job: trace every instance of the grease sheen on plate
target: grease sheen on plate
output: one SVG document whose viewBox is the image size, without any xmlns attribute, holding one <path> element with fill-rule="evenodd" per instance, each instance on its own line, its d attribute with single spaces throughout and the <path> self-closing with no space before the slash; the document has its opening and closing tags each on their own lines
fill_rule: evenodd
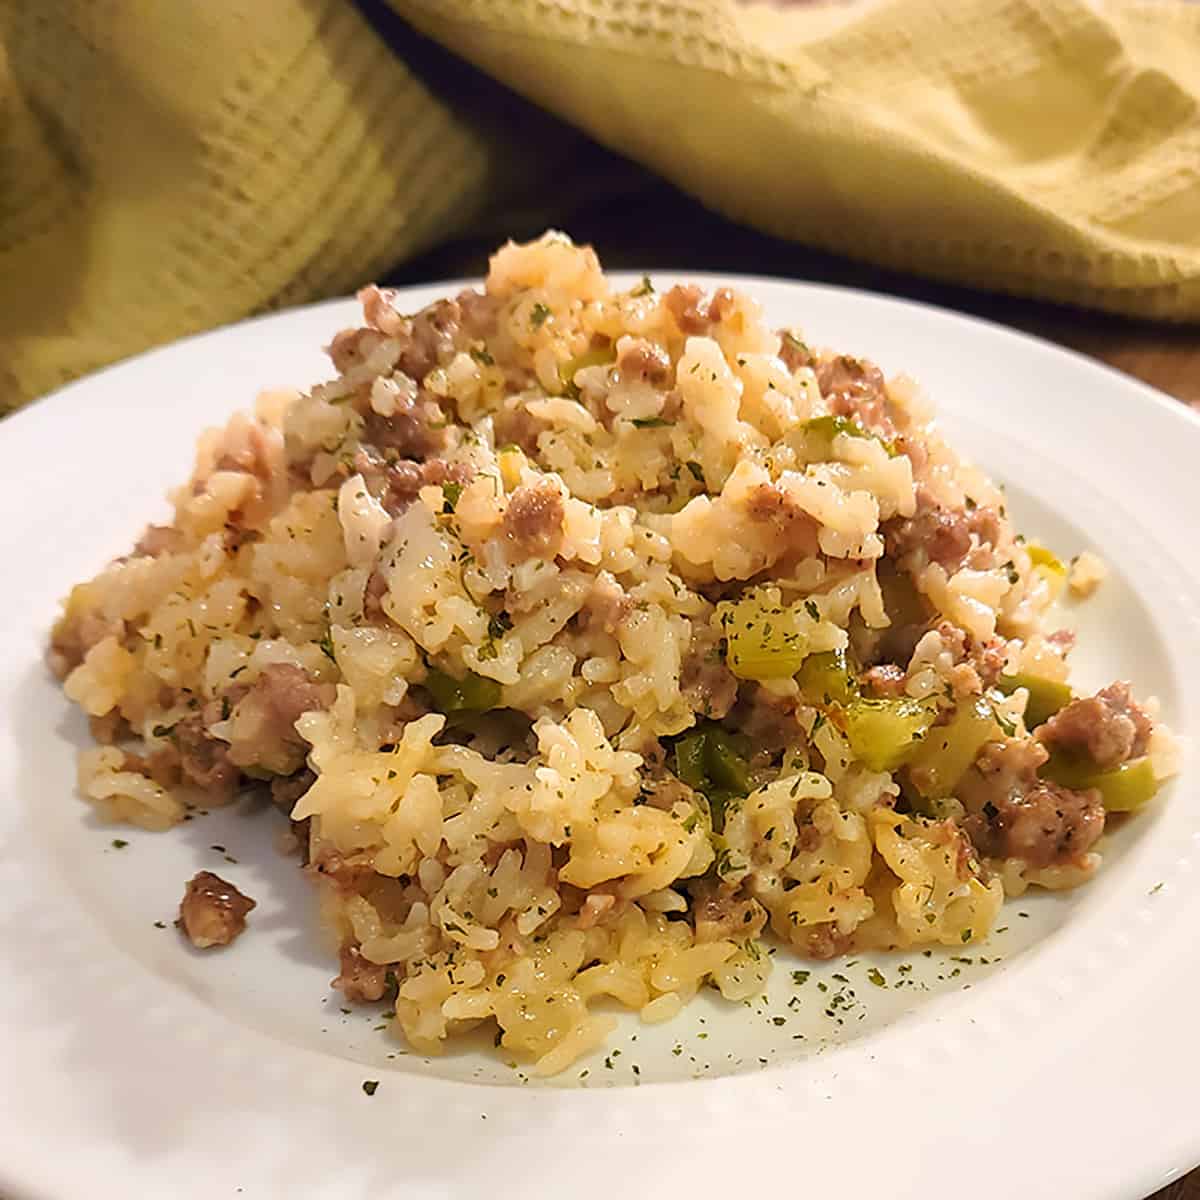
<svg viewBox="0 0 1200 1200">
<path fill-rule="evenodd" d="M 92 390 L 114 424 L 135 412 L 155 460 L 115 439 L 104 462 L 120 478 L 84 522 L 77 509 L 42 489 L 26 551 L 32 561 L 57 527 L 63 553 L 46 556 L 36 585 L 21 585 L 20 618 L 6 642 L 5 696 L 16 716 L 4 763 L 19 805 L 5 820 L 27 830 L 26 850 L 4 861 L 6 893 L 19 898 L 4 921 L 6 955 L 37 944 L 41 954 L 24 955 L 1 993 L 7 1018 L 21 1011 L 14 1060 L 71 1072 L 67 1095 L 34 1071 L 20 1118 L 21 1144 L 37 1148 L 53 1125 L 80 1145 L 79 1163 L 110 1162 L 140 1179 L 177 1179 L 154 1149 L 174 1138 L 159 1131 L 136 1081 L 166 1070 L 188 1082 L 180 1102 L 198 1128 L 179 1151 L 188 1156 L 210 1141 L 228 1113 L 266 1128 L 286 1120 L 290 1137 L 326 1138 L 327 1158 L 339 1165 L 365 1163 L 355 1180 L 401 1169 L 407 1183 L 421 1158 L 416 1150 L 470 1137 L 471 1163 L 450 1152 L 438 1158 L 435 1190 L 468 1193 L 485 1179 L 503 1194 L 509 1189 L 495 1170 L 537 1135 L 537 1146 L 571 1145 L 574 1152 L 626 1136 L 628 1155 L 601 1155 L 582 1193 L 597 1194 L 671 1163 L 673 1172 L 692 1181 L 696 1127 L 754 1130 L 758 1137 L 799 1121 L 834 1152 L 850 1112 L 880 1146 L 898 1148 L 886 1107 L 922 1096 L 922 1111 L 944 1132 L 983 1129 L 986 1099 L 957 1086 L 967 1072 L 1015 1081 L 1018 1063 L 1069 1059 L 1074 1108 L 1068 1122 L 1084 1119 L 1105 1088 L 1084 1085 L 1093 1057 L 1085 1047 L 1097 1024 L 1105 1030 L 1108 1067 L 1120 1064 L 1123 1094 L 1135 1086 L 1146 1056 L 1131 1049 L 1119 1019 L 1131 989 L 1154 986 L 1163 924 L 1196 902 L 1182 874 L 1195 819 L 1189 807 L 1161 801 L 1101 842 L 1106 865 L 1087 887 L 1059 896 L 1025 896 L 1001 910 L 1008 932 L 980 947 L 938 950 L 933 957 L 852 952 L 846 961 L 811 968 L 780 949 L 766 999 L 747 1008 L 706 989 L 681 1015 L 660 1026 L 621 1025 L 608 1046 L 622 1050 L 607 1069 L 602 1052 L 586 1060 L 595 1074 L 631 1082 L 802 1060 L 774 1071 L 690 1084 L 679 1091 L 559 1092 L 553 1111 L 513 1089 L 463 1088 L 426 1072 L 460 1079 L 514 1077 L 490 1052 L 454 1052 L 428 1063 L 356 1018 L 320 1011 L 319 993 L 332 973 L 308 926 L 303 889 L 283 890 L 299 872 L 271 849 L 271 813 L 216 810 L 164 835 L 96 825 L 71 798 L 63 738 L 84 745 L 77 721 L 61 727 L 62 701 L 33 664 L 55 595 L 121 550 L 166 484 L 181 479 L 185 444 L 222 410 L 248 406 L 257 383 L 307 384 L 321 375 L 317 356 L 307 350 L 353 319 L 349 308 L 310 312 L 216 336 L 220 354 L 194 342 L 78 387 Z M 1123 676 L 1162 700 L 1168 721 L 1182 732 L 1194 731 L 1194 698 L 1175 663 L 1196 643 L 1189 591 L 1195 571 L 1172 552 L 1168 469 L 1150 481 L 1124 516 L 1111 502 L 1106 465 L 1136 473 L 1145 463 L 1107 427 L 1102 410 L 1091 424 L 1086 455 L 1062 435 L 1071 413 L 1042 412 L 1027 396 L 1035 385 L 1064 395 L 1080 376 L 1095 394 L 1129 387 L 1056 353 L 971 323 L 893 303 L 760 281 L 737 286 L 763 300 L 773 322 L 804 328 L 813 343 L 875 354 L 889 370 L 911 368 L 946 412 L 952 439 L 1007 486 L 1005 499 L 1022 527 L 1067 559 L 1091 547 L 1104 555 L 1112 572 L 1095 598 L 1060 618 L 1081 631 L 1072 674 L 1082 695 Z M 169 926 L 186 875 L 201 867 L 233 878 L 260 901 L 246 934 L 227 951 L 188 955 Z M 1088 1170 L 1097 1187 L 1074 1176 L 1075 1194 L 1124 1194 L 1193 1152 L 1187 1129 L 1166 1112 L 1147 1125 L 1140 1110 L 1128 1115 L 1145 1157 L 1125 1164 L 1098 1147 Z M 847 1027 L 871 1033 L 806 1058 L 787 1002 L 844 973 L 868 1019 Z M 349 1195 L 335 1169 L 310 1166 L 303 1180 L 262 1149 L 205 1166 L 206 1179 Z M 16 459 L 30 462 L 69 413 L 84 433 L 98 426 L 63 395 L 10 425 Z M 927 1004 L 894 989 L 903 962 L 969 992 Z M 23 1180 L 48 1180 L 68 1191 L 75 1165 L 16 1150 L 4 1157 Z M 781 1164 L 706 1162 L 702 1177 L 782 1182 Z M 994 340 L 1006 351 L 1003 387 L 971 368 Z M 85 982 L 89 1018 L 48 982 L 61 971 Z M 937 1173 L 912 1166 L 933 1196 L 957 1152 L 938 1137 Z M 1144 399 L 1141 429 L 1194 430 Z M 840 463 L 836 449 L 870 440 L 833 426 L 829 457 L 810 461 Z M 203 364 L 221 359 L 231 384 L 201 386 Z M 1141 975 L 1111 969 L 1136 937 Z M 169 421 L 148 402 L 154 393 L 172 395 Z M 652 418 L 634 429 L 653 438 L 672 437 Z M 328 1055 L 314 1058 L 303 1047 L 332 1048 L 370 1069 Z M 904 1145 L 911 1151 L 927 1134 L 905 1122 Z M 856 1163 L 859 1179 L 893 1179 L 872 1165 Z M 411 312 L 439 292 L 405 296 L 400 307 Z M 835 1183 L 841 1170 L 815 1164 L 812 1178 Z M 1160 1022 L 1170 1028 L 1169 995 L 1158 989 Z M 977 981 L 999 956 L 1006 965 L 982 987 Z M 684 768 L 672 744 L 664 766 L 677 775 Z M 395 1146 L 398 1106 L 408 1153 Z M 740 690 L 774 687 L 770 681 L 741 679 Z M 971 399 L 956 397 L 955 384 L 971 379 Z M 1036 1088 L 1024 1097 L 1035 1115 L 1042 1101 Z M 1056 932 L 1041 943 L 1020 927 Z M 458 511 L 464 493 L 437 496 Z"/>
</svg>

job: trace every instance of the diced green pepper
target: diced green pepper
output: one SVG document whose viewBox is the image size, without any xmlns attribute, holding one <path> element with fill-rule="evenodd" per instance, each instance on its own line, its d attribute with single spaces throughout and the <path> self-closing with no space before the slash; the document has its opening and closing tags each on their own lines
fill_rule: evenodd
<svg viewBox="0 0 1200 1200">
<path fill-rule="evenodd" d="M 1148 757 L 1140 757 L 1107 769 L 1099 769 L 1090 761 L 1052 755 L 1039 772 L 1043 777 L 1074 790 L 1097 789 L 1105 808 L 1108 812 L 1128 812 L 1137 810 L 1148 802 L 1157 792 L 1159 785 Z"/>
<path fill-rule="evenodd" d="M 719 727 L 710 730 L 706 748 L 706 763 L 708 774 L 718 789 L 722 789 L 737 795 L 746 795 L 750 789 L 748 760 L 736 749 L 732 736 Z"/>
<path fill-rule="evenodd" d="M 1025 722 L 1027 727 L 1032 729 L 1042 724 L 1072 700 L 1072 692 L 1068 684 L 1025 673 L 1001 675 L 997 683 L 998 689 L 1008 696 L 1023 686 L 1029 693 L 1025 711 Z"/>
<path fill-rule="evenodd" d="M 693 789 L 703 791 L 709 783 L 705 761 L 705 752 L 707 740 L 707 733 L 704 727 L 700 726 L 684 734 L 676 741 L 674 749 L 676 773 L 679 779 Z"/>
<path fill-rule="evenodd" d="M 808 636 L 801 631 L 798 614 L 800 610 L 760 601 L 756 596 L 751 595 L 735 603 L 721 606 L 721 620 L 727 643 L 726 661 L 731 672 L 738 678 L 757 681 L 791 678 L 800 669 L 808 650 Z"/>
<path fill-rule="evenodd" d="M 913 784 L 923 797 L 944 797 L 952 795 L 954 788 L 987 742 L 1000 739 L 1001 730 L 991 705 L 986 699 L 981 698 L 970 704 L 960 704 L 947 724 L 932 728 L 909 762 L 909 773 Z"/>
<path fill-rule="evenodd" d="M 730 800 L 747 794 L 750 789 L 749 766 L 739 738 L 714 722 L 703 722 L 680 737 L 674 746 L 675 770 L 678 778 L 707 799 L 713 830 L 722 832 L 725 810 Z"/>
<path fill-rule="evenodd" d="M 710 790 L 707 796 L 711 827 L 714 833 L 719 834 L 723 833 L 726 815 L 729 805 L 746 794 L 744 791 L 738 791 L 716 788 Z"/>
<path fill-rule="evenodd" d="M 431 669 L 423 685 L 431 695 L 438 710 L 443 713 L 460 712 L 482 712 L 497 708 L 501 699 L 501 684 L 491 679 L 470 672 L 461 680 L 435 669 Z"/>
<path fill-rule="evenodd" d="M 859 697 L 857 681 L 849 666 L 845 649 L 808 655 L 804 660 L 796 677 L 805 699 L 812 704 L 825 707 L 833 705 L 847 706 L 855 702 Z"/>
<path fill-rule="evenodd" d="M 936 716 L 936 704 L 904 698 L 895 700 L 885 699 L 861 699 L 845 711 L 845 731 L 853 754 L 872 771 L 891 771 L 904 764 L 916 751 Z"/>
<path fill-rule="evenodd" d="M 902 629 L 906 627 L 923 624 L 929 617 L 928 605 L 907 573 L 900 573 L 881 564 L 878 577 L 885 609 L 893 629 Z"/>
</svg>

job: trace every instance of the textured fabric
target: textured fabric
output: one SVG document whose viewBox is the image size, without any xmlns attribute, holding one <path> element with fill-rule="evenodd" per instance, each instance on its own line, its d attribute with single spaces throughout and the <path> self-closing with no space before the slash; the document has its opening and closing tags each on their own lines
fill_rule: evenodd
<svg viewBox="0 0 1200 1200">
<path fill-rule="evenodd" d="M 546 210 L 589 176 L 570 168 L 587 157 L 567 124 L 662 174 L 718 211 L 777 235 L 933 276 L 1144 316 L 1200 319 L 1200 8 L 1122 0 L 894 0 L 856 8 L 785 8 L 696 0 L 389 0 L 414 28 L 563 120 L 550 119 L 406 31 L 389 45 L 348 0 L 226 0 L 214 5 L 150 0 L 0 0 L 0 407 L 11 407 L 76 375 L 153 344 L 274 306 L 344 291 L 437 241 L 473 227 L 504 228 L 506 213 Z"/>
</svg>

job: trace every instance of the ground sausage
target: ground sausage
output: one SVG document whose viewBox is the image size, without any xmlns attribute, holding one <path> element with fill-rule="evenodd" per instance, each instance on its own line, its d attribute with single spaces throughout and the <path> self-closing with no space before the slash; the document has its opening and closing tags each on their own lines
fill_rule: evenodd
<svg viewBox="0 0 1200 1200">
<path fill-rule="evenodd" d="M 818 386 L 832 413 L 857 420 L 861 425 L 890 437 L 896 432 L 888 412 L 884 377 L 878 367 L 866 361 L 843 354 L 818 362 L 815 370 Z"/>
<path fill-rule="evenodd" d="M 1109 768 L 1145 753 L 1152 728 L 1151 719 L 1132 698 L 1128 682 L 1118 682 L 1108 686 L 1092 697 L 1073 700 L 1042 725 L 1037 736 L 1049 748 L 1089 757 L 1100 767 Z"/>
<path fill-rule="evenodd" d="M 494 437 L 497 448 L 509 445 L 517 446 L 528 455 L 536 454 L 538 447 L 538 436 L 549 428 L 547 422 L 529 413 L 522 397 L 509 397 L 493 418 Z"/>
<path fill-rule="evenodd" d="M 409 320 L 396 309 L 395 304 L 397 293 L 395 289 L 379 287 L 375 285 L 369 285 L 358 292 L 357 298 L 361 304 L 367 325 L 390 337 L 401 337 L 407 334 L 409 329 Z"/>
<path fill-rule="evenodd" d="M 339 372 L 344 372 L 364 361 L 386 336 L 401 344 L 398 363 L 400 369 L 419 382 L 435 367 L 449 360 L 457 350 L 463 323 L 463 309 L 459 300 L 439 300 L 411 317 L 400 314 L 394 307 L 396 292 L 391 289 L 382 289 L 372 285 L 361 290 L 359 294 L 368 328 L 341 331 L 329 346 L 330 356 Z M 472 323 L 481 327 L 487 324 L 479 304 L 468 300 L 472 313 Z"/>
<path fill-rule="evenodd" d="M 422 462 L 410 458 L 384 459 L 368 447 L 361 447 L 356 451 L 353 461 L 353 470 L 362 476 L 369 490 L 392 516 L 399 515 L 413 502 L 422 487 L 429 485 L 440 486 L 448 481 L 464 485 L 470 482 L 474 475 L 474 469 L 467 463 L 452 464 L 436 457 Z"/>
<path fill-rule="evenodd" d="M 1022 859 L 1035 868 L 1075 860 L 1090 849 L 1103 831 L 1106 813 L 1096 791 L 1076 792 L 1049 781 L 1039 780 L 1026 790 L 1005 796 L 990 810 L 965 820 L 965 828 L 982 855 L 994 857 Z"/>
<path fill-rule="evenodd" d="M 1055 631 L 1047 636 L 1045 640 L 1060 653 L 1064 660 L 1070 653 L 1076 644 L 1077 636 L 1073 631 L 1064 628 Z"/>
<path fill-rule="evenodd" d="M 416 498 L 423 484 L 424 478 L 423 467 L 430 464 L 423 464 L 411 459 L 401 459 L 387 465 L 383 473 L 383 492 L 381 503 L 389 515 L 396 516 L 405 510 Z"/>
<path fill-rule="evenodd" d="M 586 595 L 581 613 L 581 625 L 588 629 L 598 629 L 613 635 L 624 620 L 634 609 L 634 601 L 609 571 L 598 572 Z"/>
<path fill-rule="evenodd" d="M 711 627 L 696 625 L 687 653 L 682 660 L 679 685 L 684 699 L 692 710 L 706 717 L 717 720 L 723 719 L 729 712 L 738 697 L 738 680 L 726 666 L 720 650 L 720 638 Z"/>
<path fill-rule="evenodd" d="M 704 335 L 709 333 L 713 325 L 718 323 L 730 314 L 735 304 L 734 294 L 727 288 L 719 288 L 706 304 L 703 290 L 697 285 L 675 285 L 663 296 L 663 303 L 674 319 L 681 332 L 690 335 Z"/>
<path fill-rule="evenodd" d="M 178 751 L 174 745 L 168 744 L 148 755 L 135 754 L 125 750 L 123 769 L 141 774 L 157 783 L 163 788 L 170 789 L 178 786 L 181 780 L 180 759 Z"/>
<path fill-rule="evenodd" d="M 359 365 L 383 342 L 383 334 L 372 328 L 354 328 L 339 331 L 333 338 L 326 350 L 336 370 L 343 374 Z"/>
<path fill-rule="evenodd" d="M 47 656 L 48 664 L 58 679 L 63 679 L 84 660 L 88 652 L 107 637 L 113 637 L 122 642 L 125 635 L 125 622 L 120 619 L 108 619 L 97 611 L 88 611 L 76 617 L 60 619 L 52 631 L 50 649 Z"/>
<path fill-rule="evenodd" d="M 264 668 L 245 695 L 234 706 L 230 719 L 229 760 L 238 766 L 265 769 L 275 774 L 290 775 L 303 765 L 307 745 L 293 727 L 303 713 L 328 707 L 334 701 L 334 685 L 316 683 L 303 669 L 291 664 L 273 663 Z"/>
<path fill-rule="evenodd" d="M 691 887 L 692 909 L 697 943 L 711 942 L 727 938 L 740 941 L 757 937 L 766 924 L 767 912 L 759 902 L 750 897 L 741 897 L 721 884 L 703 879 Z"/>
<path fill-rule="evenodd" d="M 384 416 L 369 408 L 365 413 L 361 442 L 384 453 L 382 457 L 386 458 L 390 450 L 396 456 L 422 460 L 444 449 L 446 442 L 446 418 L 436 401 L 427 393 L 421 392 L 415 401 L 402 401 L 390 416 Z"/>
<path fill-rule="evenodd" d="M 816 361 L 810 349 L 804 341 L 789 330 L 780 330 L 779 334 L 781 341 L 779 356 L 789 371 L 794 372 L 802 367 L 813 367 Z"/>
<path fill-rule="evenodd" d="M 667 352 L 660 346 L 644 338 L 624 338 L 621 343 L 615 364 L 623 381 L 641 381 L 660 388 L 667 383 L 671 374 L 671 363 Z"/>
<path fill-rule="evenodd" d="M 482 340 L 493 335 L 497 328 L 501 301 L 488 293 L 474 289 L 466 289 L 455 298 L 460 310 L 461 324 L 468 337 L 477 340 Z"/>
<path fill-rule="evenodd" d="M 746 513 L 755 523 L 769 526 L 778 538 L 778 555 L 796 553 L 806 556 L 814 555 L 818 550 L 817 535 L 818 528 L 814 519 L 802 509 L 776 484 L 763 483 L 754 488 L 746 499 Z"/>
<path fill-rule="evenodd" d="M 313 877 L 324 881 L 343 895 L 361 895 L 370 883 L 378 879 L 369 856 L 363 853 L 347 857 L 327 846 L 318 852 L 317 857 L 309 862 L 306 871 Z"/>
<path fill-rule="evenodd" d="M 416 463 L 411 460 L 402 460 L 389 465 L 386 476 L 387 487 L 382 501 L 384 507 L 393 517 L 404 511 L 416 497 L 421 488 L 428 486 L 442 486 L 449 483 L 465 486 L 474 478 L 474 469 L 467 463 L 451 464 L 436 458 L 423 463 Z"/>
<path fill-rule="evenodd" d="M 797 827 L 794 849 L 797 854 L 804 853 L 811 853 L 817 850 L 823 840 L 821 832 L 809 821 L 800 823 Z"/>
<path fill-rule="evenodd" d="M 792 941 L 797 950 L 811 958 L 824 961 L 847 954 L 853 944 L 853 933 L 843 933 L 835 922 L 826 922 L 798 928 L 792 933 Z"/>
<path fill-rule="evenodd" d="M 959 797 L 969 811 L 963 827 L 982 856 L 1021 859 L 1034 868 L 1074 861 L 1089 850 L 1104 831 L 1105 812 L 1098 793 L 1093 790 L 1078 792 L 1038 778 L 1036 771 L 1048 757 L 1043 746 L 1032 740 L 1011 739 L 986 746 L 959 785 Z"/>
<path fill-rule="evenodd" d="M 522 557 L 554 558 L 561 546 L 565 513 L 562 496 L 558 488 L 548 479 L 516 487 L 509 500 L 504 515 L 502 527 L 504 535 Z"/>
<path fill-rule="evenodd" d="M 383 599 L 387 594 L 389 590 L 387 579 L 380 570 L 374 569 L 368 577 L 364 591 L 363 607 L 364 615 L 369 621 L 387 623 L 389 619 L 383 607 Z"/>
<path fill-rule="evenodd" d="M 982 641 L 973 638 L 962 629 L 948 621 L 940 621 L 936 627 L 936 631 L 955 663 L 950 679 L 957 696 L 976 694 L 996 683 L 1006 664 L 1007 658 L 1007 644 L 1003 638 L 995 637 Z"/>
<path fill-rule="evenodd" d="M 358 946 L 353 943 L 340 947 L 340 973 L 332 982 L 333 987 L 342 991 L 347 1001 L 351 1003 L 363 1003 L 376 1002 L 383 998 L 388 986 L 388 967 L 371 962 L 363 957 Z"/>
<path fill-rule="evenodd" d="M 906 673 L 903 667 L 893 663 L 883 663 L 867 670 L 861 680 L 874 696 L 893 698 L 901 697 L 905 692 Z"/>
<path fill-rule="evenodd" d="M 256 901 L 245 895 L 235 886 L 212 872 L 201 871 L 188 882 L 180 905 L 178 925 L 196 948 L 203 949 L 230 944 L 245 928 L 247 914 L 256 907 Z"/>
<path fill-rule="evenodd" d="M 1007 644 L 1003 638 L 994 637 L 984 642 L 973 645 L 969 653 L 969 659 L 985 688 L 994 686 L 1002 673 L 1007 661 Z"/>
<path fill-rule="evenodd" d="M 795 742 L 801 734 L 794 701 L 779 700 L 761 688 L 751 688 L 747 694 L 743 694 L 731 712 L 729 724 L 750 739 L 751 743 L 760 751 L 779 752 Z"/>
<path fill-rule="evenodd" d="M 403 371 L 419 382 L 435 367 L 446 361 L 455 353 L 457 337 L 461 327 L 461 308 L 456 301 L 442 299 L 423 309 L 412 318 L 410 341 L 401 352 L 399 364 Z"/>
<path fill-rule="evenodd" d="M 682 333 L 696 335 L 707 333 L 708 321 L 700 306 L 703 296 L 703 290 L 697 285 L 675 285 L 665 295 L 663 301 Z"/>
<path fill-rule="evenodd" d="M 171 731 L 171 738 L 179 754 L 179 766 L 185 780 L 206 791 L 226 795 L 231 794 L 237 783 L 240 775 L 238 767 L 230 758 L 228 744 L 211 736 L 205 728 L 201 715 L 193 715 L 178 722 Z"/>
<path fill-rule="evenodd" d="M 914 478 L 919 478 L 927 465 L 929 456 L 924 441 L 918 436 L 910 436 L 900 433 L 893 440 L 893 449 L 897 454 L 907 457 L 910 461 Z"/>
<path fill-rule="evenodd" d="M 660 764 L 655 773 L 646 778 L 643 791 L 644 801 L 648 806 L 669 813 L 677 803 L 686 803 L 693 806 L 699 806 L 698 795 L 696 791 Z"/>
<path fill-rule="evenodd" d="M 889 523 L 884 528 L 887 551 L 895 559 L 902 558 L 919 549 L 924 551 L 928 559 L 948 568 L 957 566 L 970 549 L 970 536 L 964 515 L 935 506 L 931 507 L 919 507 L 914 516 Z"/>
<path fill-rule="evenodd" d="M 289 776 L 278 776 L 271 780 L 270 793 L 272 802 L 289 821 L 291 832 L 299 846 L 302 864 L 307 864 L 310 839 L 310 817 L 296 822 L 289 817 L 297 801 L 310 789 L 316 778 L 315 774 L 306 767 Z"/>
</svg>

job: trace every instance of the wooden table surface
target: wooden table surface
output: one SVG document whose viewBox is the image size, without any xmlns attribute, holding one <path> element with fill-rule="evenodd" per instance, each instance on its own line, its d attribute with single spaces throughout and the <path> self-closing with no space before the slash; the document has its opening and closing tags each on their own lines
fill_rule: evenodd
<svg viewBox="0 0 1200 1200">
<path fill-rule="evenodd" d="M 555 219 L 578 241 L 591 241 L 607 268 L 668 268 L 757 273 L 857 287 L 907 297 L 976 315 L 1035 334 L 1101 360 L 1148 383 L 1200 411 L 1200 326 L 1176 327 L 1109 316 L 1024 299 L 992 295 L 905 276 L 778 241 L 722 221 L 664 184 L 637 185 L 627 204 L 606 203 L 592 210 L 585 209 Z M 454 243 L 407 265 L 387 280 L 396 284 L 483 273 L 495 236 Z M 1199 1169 L 1153 1195 L 1152 1200 L 1200 1200 Z M 505 229 L 513 237 L 535 236 L 541 229 L 536 221 L 526 228 Z"/>
</svg>

